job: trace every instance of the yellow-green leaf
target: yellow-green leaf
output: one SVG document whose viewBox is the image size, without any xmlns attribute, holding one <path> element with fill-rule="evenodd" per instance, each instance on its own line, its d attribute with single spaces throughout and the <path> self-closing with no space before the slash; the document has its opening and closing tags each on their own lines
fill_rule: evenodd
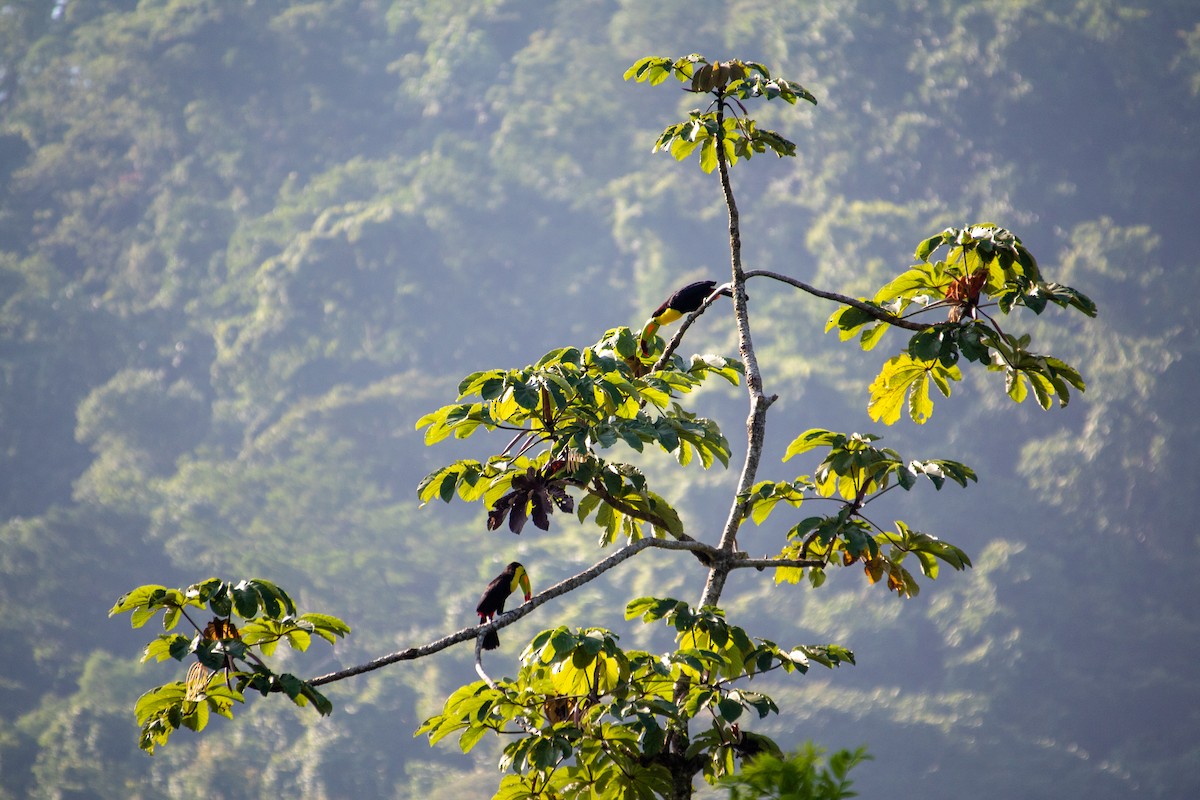
<svg viewBox="0 0 1200 800">
<path fill-rule="evenodd" d="M 1006 373 L 1006 391 L 1010 398 L 1019 403 L 1024 402 L 1027 396 L 1028 392 L 1022 373 L 1013 369 L 1009 369 Z"/>
<path fill-rule="evenodd" d="M 935 360 L 926 362 L 917 360 L 905 352 L 887 361 L 870 387 L 871 398 L 868 404 L 868 411 L 872 419 L 891 425 L 897 421 L 907 397 L 911 417 L 915 422 L 924 423 L 932 413 L 933 405 L 929 398 L 928 385 L 931 376 L 943 394 L 949 395 L 949 380 L 959 380 L 962 374 L 957 366 L 947 368 L 942 366 Z"/>
<path fill-rule="evenodd" d="M 922 377 L 913 383 L 909 396 L 908 404 L 910 417 L 918 424 L 924 424 L 932 414 L 933 405 L 929 397 L 929 386 L 928 373 L 925 373 Z"/>
<path fill-rule="evenodd" d="M 797 584 L 803 576 L 803 568 L 788 566 L 786 567 L 779 567 L 775 569 L 775 582 L 777 585 L 781 583 Z"/>
<path fill-rule="evenodd" d="M 715 144 L 716 140 L 712 137 L 707 137 L 704 141 L 701 150 L 701 168 L 706 173 L 711 173 L 716 167 L 718 162 Z"/>
<path fill-rule="evenodd" d="M 868 412 L 872 419 L 891 426 L 899 420 L 907 391 L 913 382 L 920 379 L 924 374 L 924 370 L 913 363 L 912 358 L 902 354 L 888 360 L 870 386 L 870 400 L 868 404 Z"/>
<path fill-rule="evenodd" d="M 491 728 L 480 725 L 473 725 L 466 728 L 460 737 L 459 742 L 460 749 L 464 753 L 468 753 L 482 738 Z"/>
<path fill-rule="evenodd" d="M 784 463 L 794 456 L 808 451 L 816 447 L 831 444 L 839 435 L 829 430 L 813 428 L 802 433 L 790 443 L 782 459 Z"/>
<path fill-rule="evenodd" d="M 873 327 L 863 331 L 860 337 L 860 346 L 863 351 L 871 351 L 882 339 L 885 333 L 889 330 L 890 326 L 883 323 L 879 323 Z"/>
<path fill-rule="evenodd" d="M 1041 374 L 1033 372 L 1028 372 L 1027 376 L 1035 395 L 1035 398 L 1041 408 L 1045 410 L 1049 409 L 1052 401 L 1051 397 L 1055 392 L 1053 384 L 1048 378 Z"/>
</svg>

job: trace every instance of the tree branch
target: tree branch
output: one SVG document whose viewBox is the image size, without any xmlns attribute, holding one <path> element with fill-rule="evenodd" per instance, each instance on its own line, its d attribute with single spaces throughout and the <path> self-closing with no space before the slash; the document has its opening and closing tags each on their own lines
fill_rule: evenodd
<svg viewBox="0 0 1200 800">
<path fill-rule="evenodd" d="M 838 293 L 821 290 L 792 277 L 766 270 L 752 270 L 744 273 L 744 278 L 759 277 L 767 277 L 787 284 L 818 297 L 854 307 L 878 320 L 898 327 L 916 331 L 922 331 L 928 329 L 932 325 L 913 322 L 881 310 L 877 307 L 863 301 Z"/>
<path fill-rule="evenodd" d="M 733 296 L 740 357 L 743 363 L 751 409 L 747 421 L 747 451 L 734 496 L 717 548 L 726 554 L 732 554 L 736 547 L 736 534 L 745 515 L 745 503 L 741 499 L 747 495 L 757 473 L 765 438 L 766 411 L 776 398 L 765 396 L 751 336 L 745 287 L 746 275 L 743 270 L 741 257 L 740 218 L 729 175 L 729 167 L 724 148 L 723 136 L 718 135 L 716 149 L 720 181 L 727 209 Z M 730 569 L 726 560 L 712 565 L 699 605 L 717 605 Z M 724 107 L 722 103 L 717 110 L 717 130 L 723 130 Z"/>
<path fill-rule="evenodd" d="M 681 342 L 683 337 L 687 330 L 701 314 L 721 296 L 720 292 L 725 285 L 715 287 L 713 292 L 706 298 L 700 307 L 685 318 L 676 332 L 667 344 L 663 353 L 653 366 L 652 370 L 662 370 Z"/>
<path fill-rule="evenodd" d="M 824 560 L 814 559 L 768 558 L 755 559 L 750 558 L 730 560 L 727 565 L 729 569 L 748 568 L 755 568 L 759 570 L 781 567 L 814 568 L 824 568 L 828 565 Z"/>
<path fill-rule="evenodd" d="M 668 533 L 677 540 L 683 542 L 698 542 L 694 538 L 684 532 L 674 533 L 669 530 L 669 526 L 663 518 L 650 512 L 643 512 L 615 497 L 605 490 L 597 479 L 591 486 L 572 482 L 572 485 L 576 485 L 588 492 L 598 497 L 613 508 L 626 515 L 650 524 Z M 710 549 L 706 544 L 706 548 Z"/>
<path fill-rule="evenodd" d="M 499 688 L 495 681 L 487 674 L 482 664 L 482 647 L 484 636 L 482 633 L 476 636 L 475 645 L 475 671 L 481 678 L 491 689 L 496 690 Z"/>
<path fill-rule="evenodd" d="M 365 663 L 311 679 L 309 683 L 315 687 L 363 674 L 402 661 L 413 660 L 434 654 L 491 630 L 497 630 L 512 624 L 558 596 L 565 594 L 592 580 L 645 549 L 653 548 L 717 553 L 710 545 L 696 541 L 687 542 L 650 538 L 640 540 L 624 547 L 585 570 L 539 593 L 526 603 L 485 623 L 465 628 L 423 645 L 408 648 L 386 655 Z"/>
</svg>

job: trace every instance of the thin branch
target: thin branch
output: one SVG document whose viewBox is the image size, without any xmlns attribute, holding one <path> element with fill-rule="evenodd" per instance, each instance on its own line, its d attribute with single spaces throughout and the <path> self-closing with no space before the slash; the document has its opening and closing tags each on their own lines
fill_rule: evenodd
<svg viewBox="0 0 1200 800">
<path fill-rule="evenodd" d="M 484 634 L 480 633 L 476 638 L 475 647 L 475 671 L 489 688 L 496 691 L 501 691 L 499 686 L 487 673 L 483 667 L 482 662 L 482 658 Z M 522 729 L 527 734 L 535 734 L 539 732 L 526 716 L 518 716 L 513 719 Z"/>
<path fill-rule="evenodd" d="M 697 551 L 713 550 L 710 546 L 701 542 L 686 542 L 650 538 L 637 541 L 624 547 L 585 570 L 539 593 L 526 603 L 483 624 L 465 628 L 426 644 L 398 651 L 362 664 L 317 677 L 308 682 L 313 686 L 320 686 L 376 670 L 394 663 L 426 657 L 491 630 L 498 630 L 514 623 L 542 605 L 587 583 L 643 550 L 650 548 Z"/>
<path fill-rule="evenodd" d="M 765 270 L 751 270 L 744 273 L 744 278 L 759 277 L 767 277 L 787 284 L 818 297 L 830 300 L 859 309 L 875 319 L 898 327 L 916 331 L 922 331 L 928 329 L 932 325 L 913 322 L 891 314 L 863 301 L 838 293 L 821 290 L 799 280 L 783 274 Z"/>
<path fill-rule="evenodd" d="M 189 623 L 193 625 L 197 632 L 203 634 L 204 629 L 195 622 L 187 612 L 186 608 L 183 606 L 176 606 L 172 604 Z"/>
<path fill-rule="evenodd" d="M 488 687 L 494 690 L 500 690 L 495 681 L 490 677 L 484 669 L 482 663 L 482 646 L 484 638 L 484 634 L 480 633 L 476 638 L 475 647 L 475 670 Z"/>
<path fill-rule="evenodd" d="M 671 532 L 665 519 L 648 511 L 642 511 L 615 497 L 605 490 L 598 479 L 592 485 L 585 485 L 572 481 L 571 483 L 598 497 L 614 509 L 626 515 L 650 524 L 668 533 L 677 540 L 683 542 L 696 542 L 700 544 L 697 540 L 682 531 L 678 533 Z M 703 549 L 711 551 L 711 546 L 705 544 Z M 697 552 L 701 552 L 698 547 Z"/>
<path fill-rule="evenodd" d="M 672 355 L 681 343 L 683 337 L 687 330 L 701 314 L 721 296 L 720 292 L 731 285 L 725 284 L 716 287 L 712 293 L 706 298 L 700 307 L 685 318 L 676 332 L 666 346 L 663 353 L 655 363 L 651 369 L 655 371 L 663 369 Z"/>
<path fill-rule="evenodd" d="M 894 483 L 877 491 L 869 497 L 864 499 L 860 505 L 860 509 L 873 502 L 894 489 L 900 487 L 900 483 Z"/>
<path fill-rule="evenodd" d="M 983 315 L 986 320 L 992 324 L 996 331 L 1001 341 L 1006 343 L 1010 343 L 1010 341 L 993 317 L 984 312 L 976 305 L 976 310 Z M 993 348 L 1005 365 L 1011 369 L 1015 369 L 1015 365 L 1009 362 L 1001 350 L 998 348 Z"/>
<path fill-rule="evenodd" d="M 522 437 L 532 435 L 533 431 L 530 429 L 520 428 L 517 433 L 502 450 L 500 454 L 502 456 L 506 455 L 518 442 Z M 497 429 L 501 429 L 501 426 L 497 426 Z"/>
<path fill-rule="evenodd" d="M 549 441 L 554 441 L 553 437 L 548 435 L 536 438 L 532 436 L 533 431 L 531 431 L 531 437 L 521 446 L 516 454 L 511 457 L 515 460 L 519 458 L 525 454 L 531 448 Z"/>
<path fill-rule="evenodd" d="M 781 567 L 812 568 L 825 568 L 827 565 L 824 559 L 763 558 L 759 559 L 749 558 L 731 560 L 728 564 L 729 569 L 750 568 L 755 568 L 759 570 Z"/>
</svg>

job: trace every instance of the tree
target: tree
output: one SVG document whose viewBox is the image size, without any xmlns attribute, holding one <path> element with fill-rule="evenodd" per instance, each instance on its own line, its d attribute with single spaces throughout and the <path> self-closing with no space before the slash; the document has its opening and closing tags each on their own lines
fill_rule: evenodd
<svg viewBox="0 0 1200 800">
<path fill-rule="evenodd" d="M 855 751 L 842 750 L 825 759 L 822 750 L 809 743 L 786 758 L 770 755 L 756 758 L 738 774 L 725 780 L 723 784 L 730 788 L 730 800 L 756 800 L 760 798 L 771 800 L 833 800 L 858 796 L 850 787 L 854 783 L 847 778 L 848 771 L 862 761 L 870 758 L 862 747 Z"/>
<path fill-rule="evenodd" d="M 481 501 L 489 508 L 486 527 L 520 534 L 530 522 L 547 532 L 556 512 L 598 525 L 602 547 L 626 539 L 619 550 L 496 619 L 349 669 L 306 680 L 276 671 L 266 662 L 280 640 L 304 651 L 314 634 L 330 642 L 350 632 L 344 622 L 326 614 L 299 614 L 287 591 L 261 578 L 234 583 L 213 579 L 182 589 L 143 585 L 119 600 L 110 613 L 130 612 L 136 627 L 163 613 L 165 632 L 147 646 L 145 659 L 193 659 L 187 679 L 149 691 L 137 704 L 143 747 L 152 751 L 180 727 L 202 730 L 211 710 L 229 716 L 247 687 L 331 712 L 323 685 L 475 639 L 478 681 L 459 688 L 419 730 L 435 742 L 455 732 L 465 752 L 491 731 L 514 735 L 500 762 L 508 769 L 496 797 L 690 797 L 696 774 L 714 782 L 763 754 L 781 754 L 774 740 L 744 728 L 745 716 L 779 712 L 772 698 L 746 687 L 752 678 L 770 672 L 805 674 L 813 663 L 830 668 L 854 662 L 854 653 L 835 643 L 780 646 L 729 621 L 721 607 L 728 576 L 737 569 L 771 570 L 776 583 L 822 585 L 829 569 L 859 565 L 868 580 L 908 598 L 921 590 L 915 572 L 935 580 L 943 563 L 959 571 L 972 565 L 965 551 L 897 519 L 890 528 L 876 523 L 875 503 L 898 487 L 908 492 L 925 478 L 939 491 L 948 480 L 964 487 L 977 479 L 968 466 L 948 459 L 911 459 L 878 444 L 878 435 L 810 429 L 793 437 L 783 461 L 812 452 L 822 457 L 810 473 L 782 480 L 760 480 L 768 411 L 777 398 L 765 392 L 752 337 L 746 284 L 751 278 L 778 282 L 838 305 L 826 326 L 870 352 L 895 327 L 911 335 L 869 386 L 868 412 L 875 421 L 893 425 L 905 411 L 919 425 L 932 415 L 931 383 L 947 398 L 964 362 L 1004 374 L 1004 392 L 1017 403 L 1032 395 L 1044 409 L 1086 386 L 1078 371 L 1055 357 L 1030 350 L 1031 335 L 1006 332 L 1022 307 L 1038 315 L 1052 304 L 1095 316 L 1096 306 L 1081 292 L 1043 279 L 1036 261 L 1013 233 L 991 222 L 949 228 L 924 238 L 915 249 L 915 261 L 866 299 L 821 290 L 787 275 L 742 266 L 742 227 L 729 170 L 757 154 L 796 155 L 796 144 L 756 123 L 747 106 L 762 99 L 817 103 L 812 93 L 754 61 L 712 61 L 695 54 L 681 58 L 645 57 L 626 71 L 625 78 L 658 86 L 673 77 L 708 105 L 663 131 L 655 146 L 682 161 L 698 151 L 702 171 L 717 174 L 728 216 L 730 280 L 740 357 L 676 354 L 688 327 L 721 295 L 720 287 L 686 318 L 669 343 L 622 327 L 609 329 L 593 347 L 557 347 L 526 368 L 477 371 L 459 383 L 459 400 L 422 417 L 426 444 L 498 430 L 511 438 L 487 460 L 460 459 L 429 474 L 417 488 L 421 499 Z M 625 618 L 664 623 L 675 632 L 676 649 L 666 654 L 622 648 L 615 634 L 601 627 L 555 628 L 538 633 L 524 650 L 515 679 L 493 679 L 482 665 L 482 639 L 649 548 L 688 551 L 708 576 L 695 606 L 671 597 L 632 597 Z M 675 456 L 679 466 L 729 464 L 734 451 L 717 423 L 686 407 L 687 396 L 714 376 L 746 386 L 749 406 L 745 454 L 723 525 L 707 541 L 686 531 L 679 514 L 634 464 L 601 455 L 620 446 L 641 453 L 650 445 Z M 747 519 L 760 526 L 787 516 L 778 553 L 753 559 L 736 538 Z M 801 517 L 801 506 L 826 505 L 825 513 Z M 170 631 L 185 619 L 195 630 L 191 637 Z M 838 756 L 839 780 L 857 758 Z M 195 618 L 192 607 L 212 612 L 211 622 Z"/>
</svg>

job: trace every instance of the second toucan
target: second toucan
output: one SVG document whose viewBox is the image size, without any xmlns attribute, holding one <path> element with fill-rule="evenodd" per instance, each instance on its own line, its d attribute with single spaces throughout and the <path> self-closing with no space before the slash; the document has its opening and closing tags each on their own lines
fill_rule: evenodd
<svg viewBox="0 0 1200 800">
<path fill-rule="evenodd" d="M 717 285 L 716 281 L 706 280 L 691 283 L 674 292 L 665 302 L 656 309 L 643 327 L 640 337 L 644 354 L 648 351 L 648 343 L 654 336 L 659 328 L 699 309 L 707 297 L 712 294 Z M 732 291 L 727 287 L 721 289 L 720 294 L 732 298 Z"/>
<path fill-rule="evenodd" d="M 480 599 L 476 610 L 479 615 L 481 624 L 490 620 L 497 614 L 503 613 L 507 598 L 520 587 L 523 591 L 525 602 L 529 601 L 532 595 L 529 577 L 523 565 L 518 562 L 511 562 L 501 573 L 488 584 Z M 497 632 L 493 630 L 485 634 L 482 644 L 482 649 L 491 650 L 498 648 L 500 643 Z"/>
</svg>

